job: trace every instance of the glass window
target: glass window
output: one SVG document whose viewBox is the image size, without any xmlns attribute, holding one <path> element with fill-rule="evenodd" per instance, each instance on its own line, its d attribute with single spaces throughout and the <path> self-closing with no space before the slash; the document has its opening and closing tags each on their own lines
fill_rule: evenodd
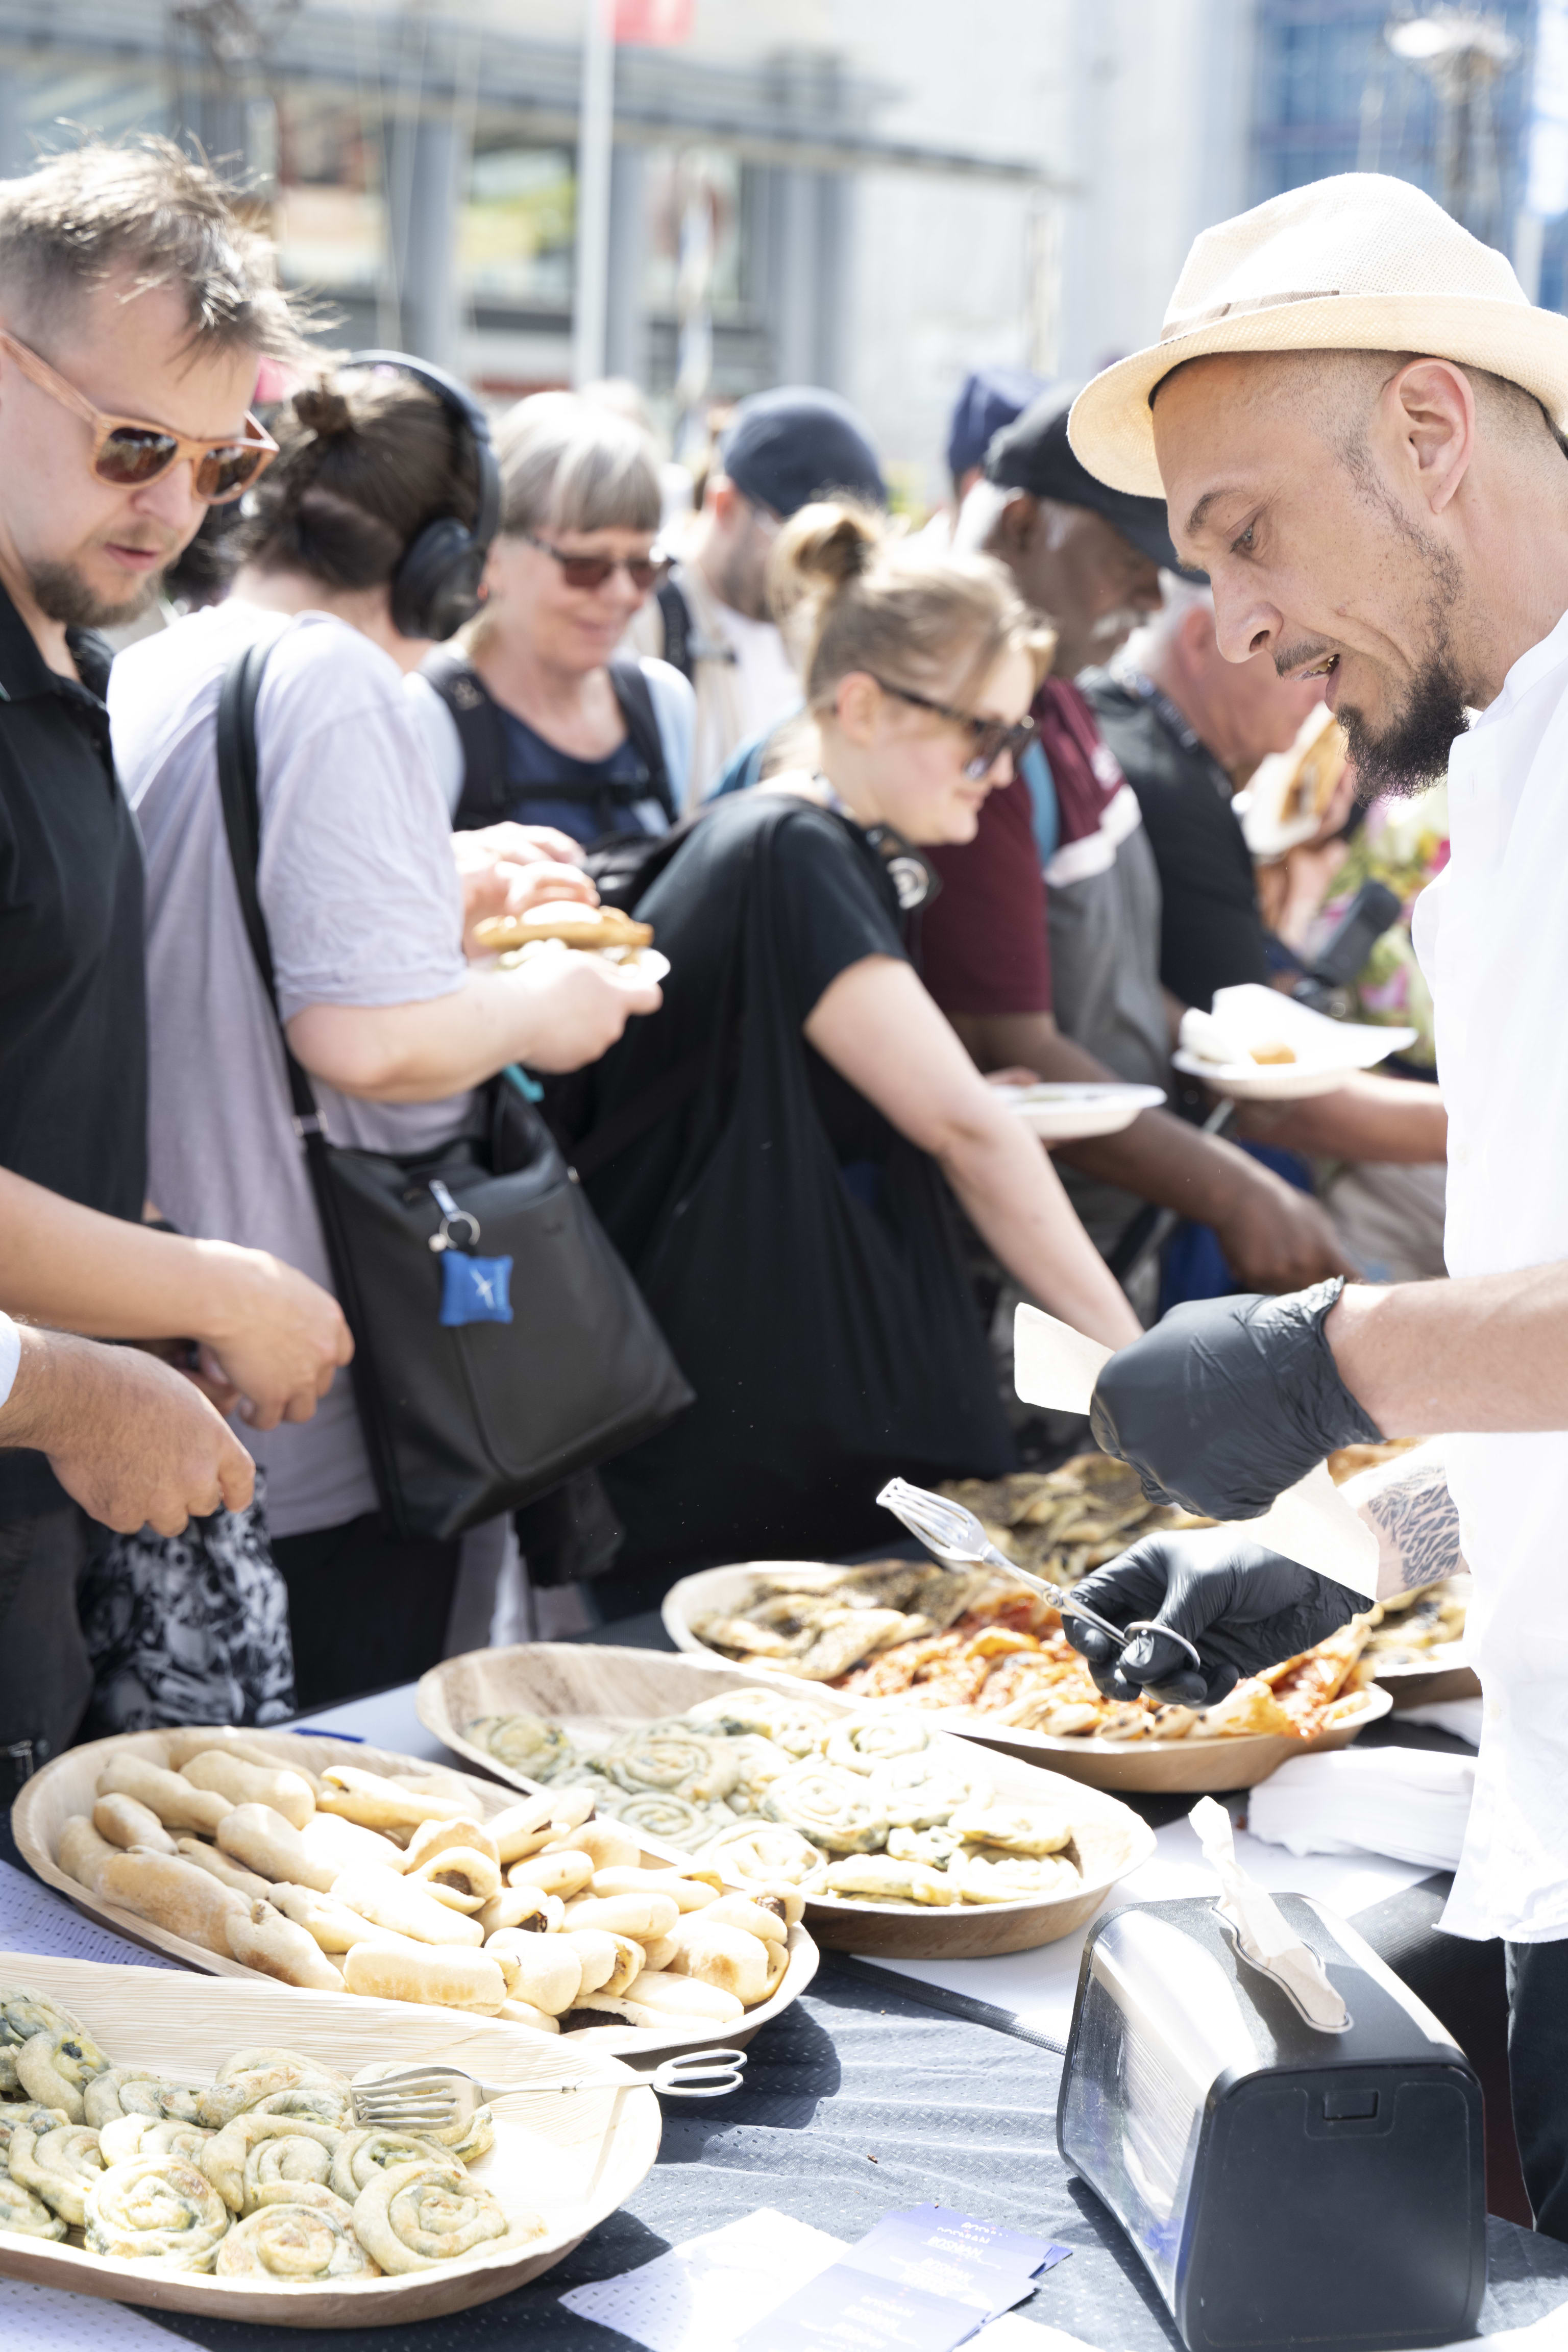
<svg viewBox="0 0 1568 2352">
<path fill-rule="evenodd" d="M 278 181 L 274 218 L 281 273 L 287 281 L 348 293 L 373 292 L 381 279 L 386 246 L 380 125 L 367 127 L 357 105 L 310 92 L 291 91 L 279 98 L 278 109 Z"/>
<path fill-rule="evenodd" d="M 570 309 L 573 283 L 575 191 L 574 160 L 567 149 L 510 146 L 482 150 L 474 153 L 460 226 L 459 262 L 464 291 L 470 302 L 494 307 L 559 311 Z"/>
</svg>

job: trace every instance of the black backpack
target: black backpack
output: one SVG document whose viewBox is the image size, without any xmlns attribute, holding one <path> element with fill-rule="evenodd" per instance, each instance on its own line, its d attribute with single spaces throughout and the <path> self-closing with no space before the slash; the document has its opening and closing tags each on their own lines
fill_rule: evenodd
<svg viewBox="0 0 1568 2352">
<path fill-rule="evenodd" d="M 452 821 L 455 830 L 480 830 L 506 818 L 513 793 L 507 778 L 507 745 L 503 713 L 468 658 L 455 647 L 438 647 L 421 666 L 421 674 L 448 709 L 457 728 L 464 757 L 463 792 Z M 672 826 L 679 815 L 666 761 L 651 690 L 639 660 L 617 656 L 607 664 L 610 682 L 641 772 L 637 777 L 616 782 L 584 785 L 565 781 L 547 786 L 549 796 L 626 813 L 640 801 L 657 800 Z M 617 828 L 612 824 L 603 830 L 614 838 Z"/>
</svg>

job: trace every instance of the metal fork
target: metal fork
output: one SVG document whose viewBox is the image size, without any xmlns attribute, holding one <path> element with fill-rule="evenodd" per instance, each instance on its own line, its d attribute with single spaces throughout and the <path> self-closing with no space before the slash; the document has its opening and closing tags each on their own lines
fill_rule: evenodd
<svg viewBox="0 0 1568 2352">
<path fill-rule="evenodd" d="M 1197 1648 L 1170 1627 L 1138 1620 L 1120 1628 L 1072 1594 L 1017 1566 L 988 1540 L 979 1517 L 949 1498 L 896 1477 L 888 1483 L 876 1498 L 944 1564 L 991 1566 L 1004 1572 L 1047 1600 L 1064 1615 L 1074 1615 L 1094 1626 L 1122 1650 L 1139 1633 L 1156 1633 L 1184 1649 L 1199 1673 L 1205 1671 Z"/>
<path fill-rule="evenodd" d="M 482 2105 L 511 2097 L 630 2087 L 598 2076 L 552 2083 L 489 2087 L 458 2068 L 435 2065 L 416 2068 L 352 2089 L 353 2118 L 358 2126 L 422 2132 L 468 2126 Z M 708 2099 L 725 2096 L 742 2085 L 746 2053 L 730 2049 L 700 2049 L 675 2055 L 640 2077 L 665 2098 Z"/>
</svg>

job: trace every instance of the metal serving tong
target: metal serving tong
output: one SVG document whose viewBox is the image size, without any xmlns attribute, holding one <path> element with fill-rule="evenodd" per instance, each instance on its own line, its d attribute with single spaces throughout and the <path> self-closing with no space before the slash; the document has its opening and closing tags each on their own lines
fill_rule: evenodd
<svg viewBox="0 0 1568 2352">
<path fill-rule="evenodd" d="M 1117 1626 L 1074 1595 L 1018 1567 L 987 1539 L 981 1520 L 969 1509 L 938 1494 L 894 1477 L 875 1498 L 896 1517 L 944 1565 L 984 1565 L 999 1570 L 1048 1601 L 1061 1614 L 1079 1616 L 1113 1642 L 1121 1652 L 1139 1633 L 1154 1633 L 1184 1648 L 1198 1673 L 1206 1672 L 1195 1645 L 1170 1628 L 1149 1621 L 1135 1621 L 1123 1627 Z"/>
<path fill-rule="evenodd" d="M 420 2133 L 469 2125 L 481 2105 L 510 2097 L 630 2087 L 601 2077 L 506 2086 L 488 2086 L 455 2067 L 435 2065 L 415 2068 L 352 2089 L 355 2126 Z M 674 2055 L 637 2079 L 648 2084 L 664 2098 L 709 2099 L 725 2096 L 741 2086 L 746 2060 L 742 2051 L 702 2048 Z"/>
</svg>

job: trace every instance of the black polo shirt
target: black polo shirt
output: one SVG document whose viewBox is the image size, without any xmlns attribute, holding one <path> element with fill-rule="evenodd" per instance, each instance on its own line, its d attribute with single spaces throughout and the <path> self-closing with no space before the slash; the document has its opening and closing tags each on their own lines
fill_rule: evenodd
<svg viewBox="0 0 1568 2352">
<path fill-rule="evenodd" d="M 1233 807 L 1229 778 L 1215 758 L 1163 697 L 1152 698 L 1110 670 L 1094 670 L 1077 681 L 1096 712 L 1102 732 L 1134 791 L 1159 871 L 1162 896 L 1161 981 L 1184 1003 L 1209 1011 L 1215 989 L 1247 982 L 1268 983 L 1271 978 L 1250 853 Z"/>
<path fill-rule="evenodd" d="M 139 834 L 115 778 L 105 701 L 108 648 L 89 633 L 71 631 L 68 639 L 83 685 L 51 671 L 5 591 L 0 587 L 0 1165 L 65 1197 L 117 1217 L 140 1221 L 145 1194 L 147 1051 L 143 935 L 143 872 Z M 60 1506 L 66 1499 L 40 1454 L 0 1451 L 0 1524 Z"/>
</svg>

